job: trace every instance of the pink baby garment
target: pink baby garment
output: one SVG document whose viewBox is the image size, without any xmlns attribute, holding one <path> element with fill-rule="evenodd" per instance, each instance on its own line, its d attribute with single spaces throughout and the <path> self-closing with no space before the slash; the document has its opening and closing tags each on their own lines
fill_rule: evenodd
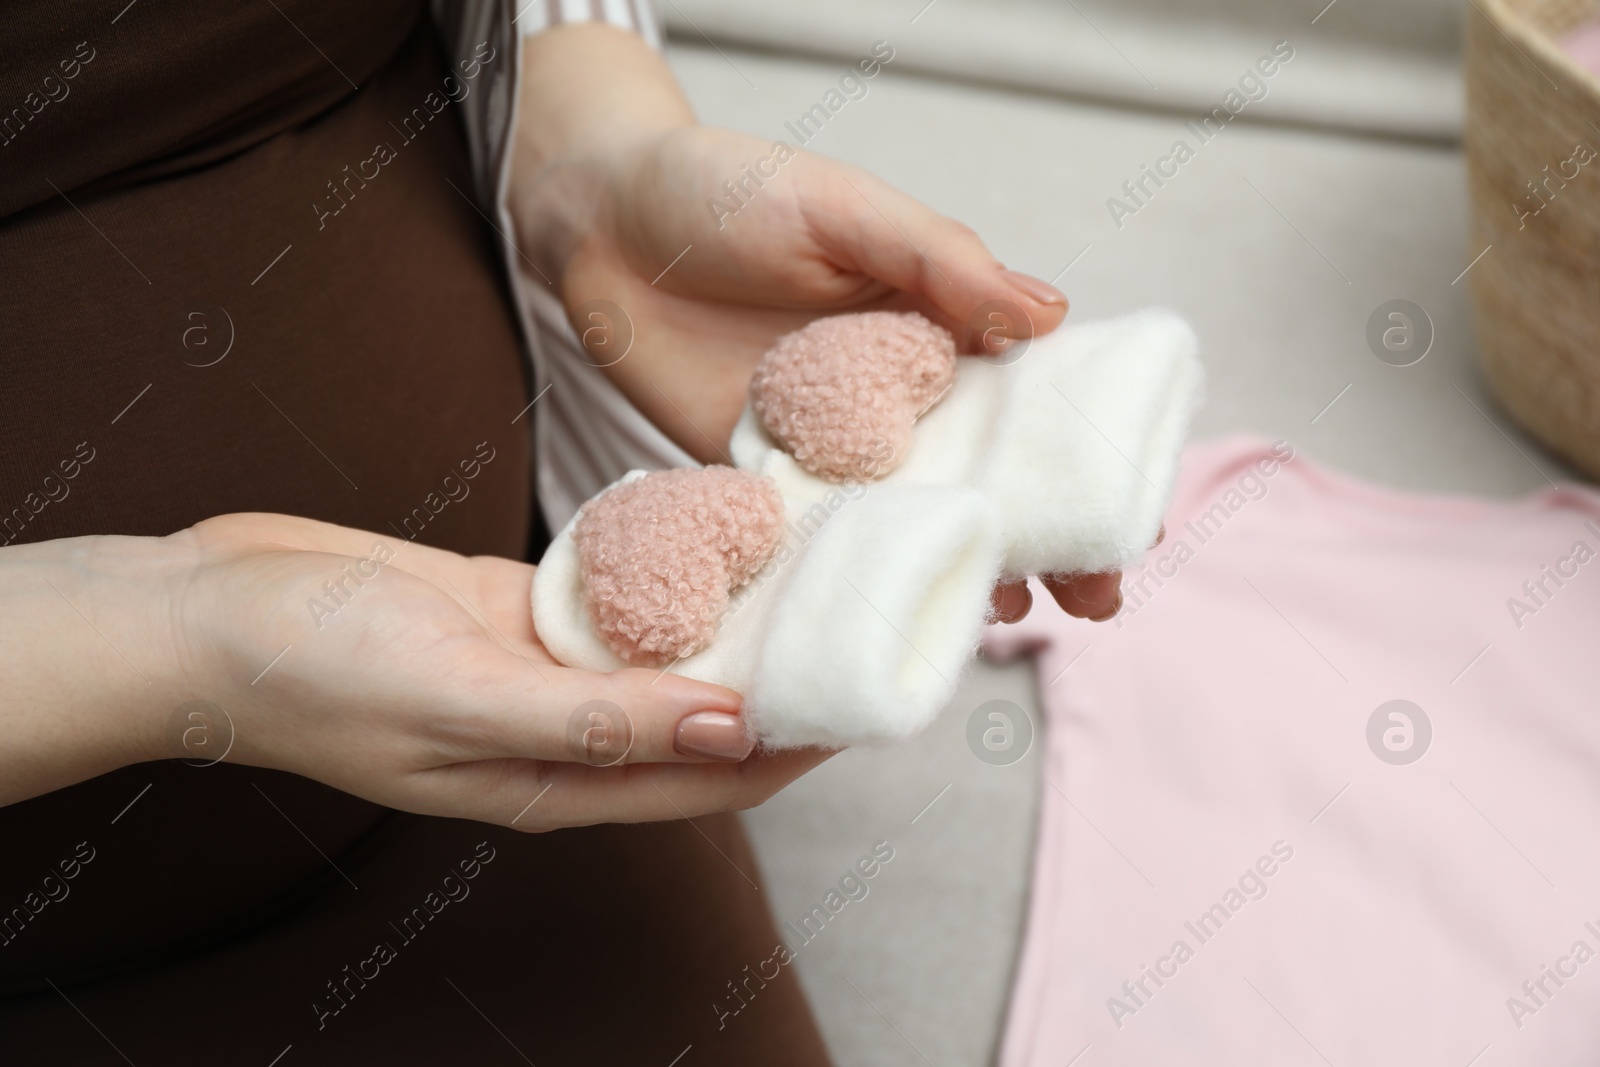
<svg viewBox="0 0 1600 1067">
<path fill-rule="evenodd" d="M 1039 609 L 1020 625 L 991 627 L 985 645 L 993 657 L 1035 650 L 1043 700 L 1044 796 L 1028 926 L 1000 1061 L 1003 1067 L 1411 1065 L 1593 1067 L 1600 1057 L 1600 494 L 1567 487 L 1511 502 L 1406 494 L 1359 483 L 1319 467 L 1287 445 L 1237 438 L 1188 450 L 1162 544 L 1125 576 L 1123 613 L 1099 627 Z"/>
<path fill-rule="evenodd" d="M 1560 42 L 1561 47 L 1581 65 L 1592 73 L 1600 75 L 1600 19 L 1592 19 L 1567 34 Z"/>
</svg>

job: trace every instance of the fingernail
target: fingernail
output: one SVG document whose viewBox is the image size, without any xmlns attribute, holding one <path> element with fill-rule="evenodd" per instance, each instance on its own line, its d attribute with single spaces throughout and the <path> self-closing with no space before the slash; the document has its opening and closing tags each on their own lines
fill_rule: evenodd
<svg viewBox="0 0 1600 1067">
<path fill-rule="evenodd" d="M 674 747 L 679 753 L 724 762 L 739 762 L 746 758 L 755 746 L 753 740 L 747 733 L 739 716 L 710 711 L 691 714 L 680 721 L 675 734 Z"/>
<path fill-rule="evenodd" d="M 1102 622 L 1107 621 L 1116 616 L 1123 606 L 1123 596 L 1119 588 L 1116 594 L 1115 600 L 1110 610 L 1103 615 L 1091 618 L 1090 621 L 1097 622 Z"/>
<path fill-rule="evenodd" d="M 1067 306 L 1068 301 L 1065 295 L 1053 286 L 1042 280 L 1021 272 L 1003 269 L 1002 274 L 1012 286 L 1038 303 L 1049 305 Z"/>
</svg>

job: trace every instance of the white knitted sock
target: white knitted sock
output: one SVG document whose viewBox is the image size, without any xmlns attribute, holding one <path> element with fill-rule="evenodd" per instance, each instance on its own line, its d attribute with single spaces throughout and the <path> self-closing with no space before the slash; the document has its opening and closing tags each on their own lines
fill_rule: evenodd
<svg viewBox="0 0 1600 1067">
<path fill-rule="evenodd" d="M 1149 309 L 1116 319 L 1064 327 L 1034 340 L 1021 357 L 960 358 L 950 392 L 919 420 L 910 454 L 877 484 L 970 485 L 994 505 L 1005 543 L 1005 573 L 1014 576 L 1063 572 L 1100 572 L 1118 568 L 1142 556 L 1158 534 L 1190 416 L 1199 402 L 1204 376 L 1193 331 L 1178 315 L 1163 309 Z M 734 432 L 730 452 L 737 466 L 773 477 L 787 497 L 817 500 L 833 485 L 800 467 L 766 432 L 748 405 Z"/>
<path fill-rule="evenodd" d="M 951 391 L 918 421 L 912 446 L 897 468 L 875 482 L 839 485 L 809 474 L 775 444 L 748 406 L 735 431 L 730 451 L 737 466 L 774 478 L 785 499 L 788 517 L 783 547 L 768 567 L 736 594 L 709 647 L 670 666 L 671 671 L 738 690 L 746 696 L 745 714 L 762 743 L 774 748 L 879 741 L 907 737 L 924 727 L 948 701 L 977 644 L 994 582 L 1003 575 L 1107 571 L 1138 559 L 1154 540 L 1170 493 L 1182 440 L 1204 382 L 1193 332 L 1171 311 L 1149 310 L 1114 320 L 1068 327 L 1034 340 L 1020 357 L 960 358 Z M 571 522 L 555 538 L 536 572 L 533 601 L 536 631 L 554 657 L 572 666 L 605 672 L 625 665 L 595 633 L 585 610 Z"/>
<path fill-rule="evenodd" d="M 832 485 L 831 493 L 816 501 L 786 500 L 788 516 L 780 550 L 768 565 L 735 593 L 710 646 L 669 666 L 673 672 L 733 689 L 746 695 L 745 715 L 757 737 L 769 747 L 859 743 L 907 736 L 920 730 L 948 700 L 979 639 L 1003 553 L 992 510 L 980 494 L 962 486 Z M 535 573 L 533 600 L 536 630 L 553 657 L 570 666 L 604 672 L 627 666 L 594 631 L 585 607 L 572 520 L 553 541 Z M 645 475 L 632 471 L 622 482 Z"/>
</svg>

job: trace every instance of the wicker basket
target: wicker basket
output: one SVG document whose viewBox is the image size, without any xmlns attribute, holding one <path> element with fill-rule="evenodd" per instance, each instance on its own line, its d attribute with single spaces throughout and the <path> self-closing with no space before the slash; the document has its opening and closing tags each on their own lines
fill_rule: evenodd
<svg viewBox="0 0 1600 1067">
<path fill-rule="evenodd" d="M 1472 209 L 1473 254 L 1492 244 L 1492 249 L 1467 273 L 1475 301 L 1484 371 L 1501 404 L 1537 439 L 1590 475 L 1600 479 L 1600 80 L 1562 51 L 1555 41 L 1600 12 L 1600 0 L 1470 0 L 1467 31 L 1465 152 Z M 1575 163 L 1580 143 L 1597 155 L 1586 163 Z"/>
</svg>

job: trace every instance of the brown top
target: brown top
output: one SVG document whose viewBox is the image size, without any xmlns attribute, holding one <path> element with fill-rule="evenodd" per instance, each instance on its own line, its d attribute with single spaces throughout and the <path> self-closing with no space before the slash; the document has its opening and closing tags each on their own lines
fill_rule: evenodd
<svg viewBox="0 0 1600 1067">
<path fill-rule="evenodd" d="M 472 203 L 461 127 L 444 81 L 447 71 L 419 5 L 106 1 L 67 6 L 15 0 L 0 10 L 0 316 L 0 545 L 95 533 L 164 535 L 210 515 L 250 509 L 298 514 L 469 552 L 527 558 L 530 533 L 529 473 L 526 374 L 490 231 Z M 292 775 L 224 765 L 202 769 L 173 762 L 139 765 L 0 811 L 0 993 L 125 968 L 254 922 L 335 874 L 324 856 L 337 857 L 384 820 L 385 810 Z M 41 890 L 65 862 L 79 864 L 65 900 Z M 476 459 L 475 479 L 446 478 Z"/>
</svg>

